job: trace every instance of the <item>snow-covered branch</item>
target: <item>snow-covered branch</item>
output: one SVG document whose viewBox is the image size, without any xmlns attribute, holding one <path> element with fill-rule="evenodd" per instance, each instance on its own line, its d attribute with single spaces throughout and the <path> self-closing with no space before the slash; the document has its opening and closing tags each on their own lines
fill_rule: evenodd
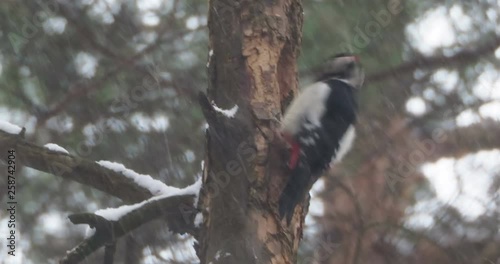
<svg viewBox="0 0 500 264">
<path fill-rule="evenodd" d="M 0 149 L 5 150 L 5 149 L 14 148 L 20 164 L 40 171 L 46 172 L 65 179 L 75 181 L 89 186 L 119 198 L 128 203 L 135 203 L 143 201 L 150 198 L 158 193 L 153 192 L 145 186 L 139 184 L 132 178 L 128 177 L 122 173 L 104 167 L 93 161 L 86 160 L 76 156 L 59 151 L 55 151 L 53 146 L 48 147 L 44 147 L 33 144 L 26 141 L 16 134 L 0 129 Z M 3 155 L 0 159 L 6 159 Z"/>
<path fill-rule="evenodd" d="M 201 179 L 195 183 L 185 188 L 172 193 L 155 196 L 145 201 L 131 205 L 126 205 L 116 208 L 110 208 L 98 211 L 94 214 L 90 213 L 82 213 L 69 216 L 70 221 L 74 224 L 87 224 L 91 227 L 96 229 L 94 234 L 90 237 L 86 239 L 74 248 L 68 251 L 66 256 L 59 262 L 64 264 L 74 263 L 78 263 L 103 246 L 115 243 L 117 239 L 146 223 L 162 217 L 178 219 L 182 219 L 183 221 L 169 226 L 172 231 L 179 233 L 192 233 L 195 228 L 194 223 L 194 219 L 197 212 L 194 205 L 197 203 L 197 198 L 201 185 Z"/>
<path fill-rule="evenodd" d="M 182 189 L 166 185 L 148 175 L 139 174 L 118 163 L 106 161 L 94 162 L 69 154 L 65 149 L 54 144 L 48 144 L 43 147 L 28 142 L 23 139 L 23 130 L 12 124 L 3 122 L 0 127 L 0 149 L 15 149 L 20 164 L 32 168 L 87 185 L 119 198 L 128 203 L 137 203 L 116 208 L 101 210 L 93 214 L 78 214 L 70 216 L 70 220 L 76 224 L 85 223 L 98 228 L 96 234 L 84 241 L 74 249 L 68 252 L 62 263 L 77 263 L 100 247 L 110 243 L 117 238 L 150 221 L 164 216 L 170 231 L 178 233 L 195 233 L 195 228 L 194 220 L 197 212 L 196 207 L 201 181 Z M 0 159 L 5 159 L 1 155 Z"/>
</svg>

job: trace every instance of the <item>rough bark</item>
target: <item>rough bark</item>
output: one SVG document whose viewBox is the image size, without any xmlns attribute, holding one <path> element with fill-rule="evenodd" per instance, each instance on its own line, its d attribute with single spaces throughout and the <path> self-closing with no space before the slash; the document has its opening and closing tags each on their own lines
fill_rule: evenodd
<svg viewBox="0 0 500 264">
<path fill-rule="evenodd" d="M 276 128 L 275 118 L 281 116 L 282 110 L 297 91 L 296 60 L 300 43 L 302 20 L 302 7 L 298 0 L 262 1 L 233 1 L 211 0 L 209 10 L 210 47 L 209 70 L 210 79 L 208 97 L 221 108 L 229 109 L 238 104 L 239 110 L 233 119 L 216 112 L 203 96 L 201 102 L 209 127 L 207 131 L 207 149 L 200 205 L 204 219 L 198 240 L 199 244 L 197 251 L 202 263 L 294 263 L 301 236 L 305 210 L 298 210 L 290 226 L 280 220 L 277 213 L 276 202 L 283 185 L 284 169 L 282 156 L 275 146 L 273 132 Z"/>
</svg>

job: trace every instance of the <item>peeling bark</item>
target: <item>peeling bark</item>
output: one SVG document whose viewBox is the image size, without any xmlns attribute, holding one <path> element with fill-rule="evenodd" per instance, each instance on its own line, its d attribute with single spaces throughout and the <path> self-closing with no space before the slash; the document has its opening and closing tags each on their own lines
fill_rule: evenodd
<svg viewBox="0 0 500 264">
<path fill-rule="evenodd" d="M 285 162 L 276 145 L 274 135 L 277 125 L 276 120 L 297 90 L 297 74 L 296 61 L 300 44 L 302 21 L 302 7 L 297 0 L 263 1 L 231 1 L 211 0 L 210 4 L 209 19 L 211 57 L 209 69 L 210 81 L 208 92 L 209 100 L 201 98 L 201 102 L 209 127 L 207 134 L 207 150 L 203 180 L 203 187 L 199 204 L 204 216 L 204 221 L 198 237 L 199 245 L 197 251 L 202 263 L 294 263 L 301 236 L 305 210 L 298 210 L 290 226 L 279 220 L 276 204 L 283 185 Z M 234 118 L 229 118 L 213 110 L 210 104 L 212 100 L 221 108 L 232 108 L 236 103 L 240 109 Z"/>
</svg>

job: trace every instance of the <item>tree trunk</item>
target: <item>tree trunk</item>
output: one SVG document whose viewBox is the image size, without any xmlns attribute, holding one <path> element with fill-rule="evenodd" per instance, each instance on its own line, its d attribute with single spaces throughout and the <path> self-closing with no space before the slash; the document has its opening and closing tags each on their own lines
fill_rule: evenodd
<svg viewBox="0 0 500 264">
<path fill-rule="evenodd" d="M 302 6 L 298 0 L 257 1 L 233 1 L 211 0 L 209 8 L 209 31 L 210 37 L 208 98 L 220 108 L 229 109 L 237 105 L 238 110 L 234 118 L 228 117 L 215 110 L 205 98 L 200 101 L 208 122 L 206 155 L 202 190 L 199 203 L 204 218 L 198 238 L 197 252 L 202 263 L 294 263 L 306 212 L 298 209 L 290 226 L 279 219 L 277 212 L 277 201 L 284 184 L 286 162 L 275 144 L 274 132 L 277 128 L 277 119 L 297 90 L 297 75 L 296 60 L 299 52 L 302 22 Z"/>
</svg>

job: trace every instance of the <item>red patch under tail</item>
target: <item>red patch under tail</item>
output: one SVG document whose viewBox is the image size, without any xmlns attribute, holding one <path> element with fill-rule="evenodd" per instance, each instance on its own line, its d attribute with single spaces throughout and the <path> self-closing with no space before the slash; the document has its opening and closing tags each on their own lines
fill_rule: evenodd
<svg viewBox="0 0 500 264">
<path fill-rule="evenodd" d="M 297 165 L 300 153 L 300 146 L 296 140 L 291 136 L 290 135 L 285 133 L 283 136 L 288 143 L 290 144 L 292 149 L 291 150 L 289 163 L 289 167 L 290 169 L 294 169 Z"/>
</svg>

